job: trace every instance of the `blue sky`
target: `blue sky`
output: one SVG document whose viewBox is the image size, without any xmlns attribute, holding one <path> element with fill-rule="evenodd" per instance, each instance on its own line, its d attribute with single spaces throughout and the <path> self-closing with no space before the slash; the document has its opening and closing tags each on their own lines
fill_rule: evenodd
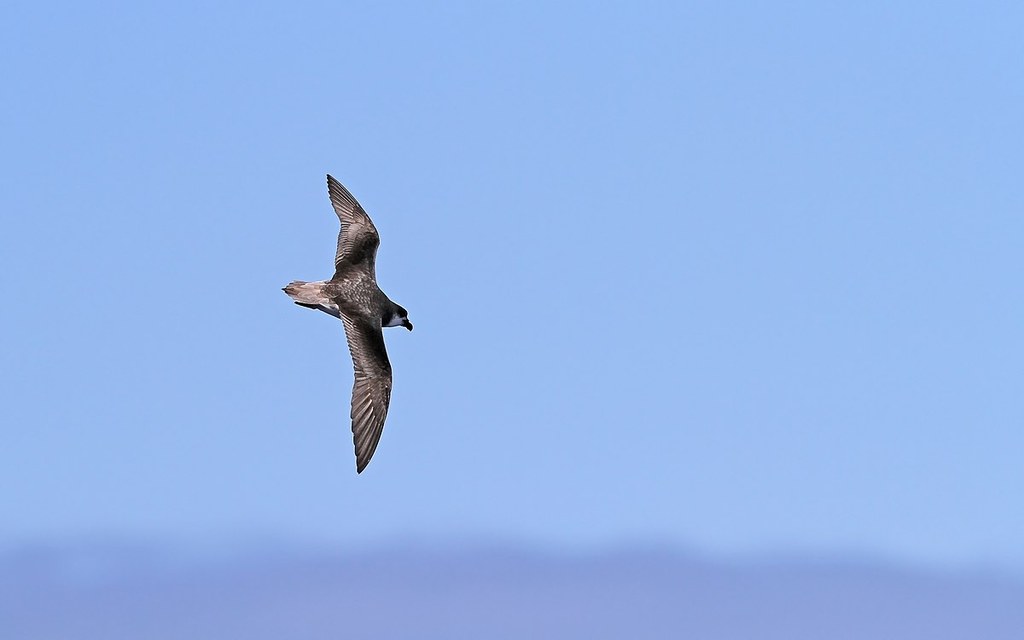
<svg viewBox="0 0 1024 640">
<path fill-rule="evenodd" d="M 1021 247 L 1024 237 L 1021 8 L 1003 3 L 784 3 L 660 3 L 393 4 L 192 5 L 14 4 L 0 8 L 1 129 L 0 366 L 0 542 L 102 535 L 205 539 L 265 536 L 361 543 L 394 536 L 497 537 L 570 547 L 653 541 L 723 553 L 768 551 L 866 554 L 926 563 L 1024 566 Z M 337 223 L 326 197 L 324 172 L 340 178 L 368 209 L 382 235 L 377 277 L 390 296 L 408 309 L 417 331 L 386 333 L 396 378 L 392 406 L 380 449 L 366 473 L 355 476 L 347 419 L 351 372 L 340 323 L 291 305 L 279 288 L 290 280 L 329 277 Z"/>
</svg>

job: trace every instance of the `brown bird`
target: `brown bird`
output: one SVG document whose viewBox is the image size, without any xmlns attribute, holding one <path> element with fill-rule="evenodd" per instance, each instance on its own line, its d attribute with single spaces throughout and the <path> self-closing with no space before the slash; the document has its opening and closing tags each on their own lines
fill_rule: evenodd
<svg viewBox="0 0 1024 640">
<path fill-rule="evenodd" d="M 294 281 L 282 289 L 299 305 L 322 311 L 342 320 L 354 367 L 354 380 L 351 408 L 351 425 L 356 458 L 357 473 L 361 473 L 372 457 L 380 439 L 389 405 L 392 386 L 392 370 L 386 351 L 382 328 L 402 326 L 411 331 L 413 327 L 404 308 L 390 300 L 381 290 L 376 282 L 375 259 L 380 240 L 376 228 L 362 207 L 343 185 L 327 174 L 328 189 L 332 205 L 341 222 L 335 259 L 335 272 L 332 279 L 312 282 Z"/>
</svg>

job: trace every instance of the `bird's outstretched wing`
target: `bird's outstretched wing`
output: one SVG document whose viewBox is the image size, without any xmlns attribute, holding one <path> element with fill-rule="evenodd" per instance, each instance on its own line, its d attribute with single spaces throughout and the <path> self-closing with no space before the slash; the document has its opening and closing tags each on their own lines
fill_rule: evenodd
<svg viewBox="0 0 1024 640">
<path fill-rule="evenodd" d="M 327 179 L 329 193 L 332 205 L 341 223 L 335 260 L 336 274 L 343 267 L 349 265 L 363 265 L 375 279 L 375 259 L 380 240 L 379 235 L 374 225 L 359 203 L 341 183 L 328 174 Z"/>
<path fill-rule="evenodd" d="M 361 473 L 369 462 L 379 442 L 388 410 L 392 386 L 392 371 L 388 358 L 380 325 L 363 318 L 354 318 L 341 314 L 354 367 L 354 380 L 351 409 L 351 425 L 356 458 L 357 473 Z"/>
</svg>

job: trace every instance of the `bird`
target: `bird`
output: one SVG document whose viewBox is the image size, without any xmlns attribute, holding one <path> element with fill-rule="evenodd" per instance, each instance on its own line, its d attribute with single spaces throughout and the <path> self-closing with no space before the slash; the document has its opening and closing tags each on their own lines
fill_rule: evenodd
<svg viewBox="0 0 1024 640">
<path fill-rule="evenodd" d="M 378 231 L 361 205 L 341 183 L 328 173 L 327 178 L 329 198 L 340 223 L 335 260 L 335 271 L 332 279 L 317 281 L 293 281 L 282 289 L 298 305 L 324 312 L 342 321 L 354 369 L 354 377 L 350 414 L 357 474 L 361 474 L 374 454 L 379 442 L 389 407 L 392 388 L 392 368 L 387 355 L 382 328 L 400 326 L 412 331 L 413 327 L 406 309 L 392 301 L 377 285 L 375 269 L 376 256 L 380 241 Z"/>
</svg>

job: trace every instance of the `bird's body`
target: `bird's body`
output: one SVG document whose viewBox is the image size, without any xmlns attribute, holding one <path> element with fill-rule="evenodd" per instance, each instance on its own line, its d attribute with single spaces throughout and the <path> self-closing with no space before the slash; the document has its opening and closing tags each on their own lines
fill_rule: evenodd
<svg viewBox="0 0 1024 640">
<path fill-rule="evenodd" d="M 379 238 L 373 223 L 350 193 L 328 174 L 328 187 L 332 203 L 341 223 L 335 260 L 335 275 L 329 280 L 310 282 L 294 281 L 283 289 L 299 305 L 323 311 L 342 320 L 354 366 L 354 381 L 351 412 L 353 437 L 356 455 L 357 471 L 361 473 L 376 449 L 388 410 L 392 385 L 392 370 L 387 355 L 382 332 L 382 327 L 403 326 L 412 331 L 412 325 L 404 308 L 390 300 L 377 285 L 375 274 L 375 261 Z"/>
</svg>

